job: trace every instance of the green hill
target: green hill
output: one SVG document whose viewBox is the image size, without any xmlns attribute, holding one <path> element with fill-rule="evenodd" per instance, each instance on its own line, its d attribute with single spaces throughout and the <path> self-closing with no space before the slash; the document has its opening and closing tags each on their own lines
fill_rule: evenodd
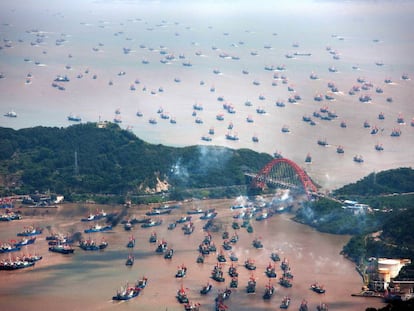
<svg viewBox="0 0 414 311">
<path fill-rule="evenodd" d="M 0 155 L 0 196 L 12 193 L 28 193 L 48 191 L 63 194 L 68 197 L 73 194 L 91 193 L 116 195 L 153 193 L 160 192 L 167 187 L 172 192 L 185 188 L 226 187 L 236 185 L 245 185 L 245 172 L 256 172 L 271 159 L 271 155 L 258 153 L 245 149 L 234 150 L 222 147 L 208 146 L 194 146 L 182 148 L 176 148 L 146 143 L 128 131 L 120 129 L 118 125 L 109 123 L 103 128 L 98 128 L 96 122 L 71 126 L 67 128 L 55 128 L 39 127 L 17 130 L 0 127 L 0 144 L 2 148 Z"/>
</svg>

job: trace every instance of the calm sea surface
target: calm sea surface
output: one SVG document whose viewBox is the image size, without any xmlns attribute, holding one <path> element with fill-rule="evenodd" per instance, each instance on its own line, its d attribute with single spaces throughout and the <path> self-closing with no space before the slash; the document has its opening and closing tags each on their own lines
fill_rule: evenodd
<svg viewBox="0 0 414 311">
<path fill-rule="evenodd" d="M 414 5 L 411 1 L 358 2 L 264 1 L 259 4 L 249 1 L 207 2 L 175 1 L 7 1 L 0 3 L 0 71 L 4 77 L 0 81 L 0 106 L 2 115 L 12 110 L 18 114 L 17 118 L 0 117 L 0 126 L 18 129 L 35 126 L 69 126 L 68 114 L 80 115 L 82 122 L 113 121 L 116 116 L 123 122 L 119 124 L 148 142 L 176 146 L 204 144 L 250 149 L 271 154 L 278 152 L 300 164 L 316 182 L 329 189 L 353 182 L 374 171 L 404 166 L 412 166 L 414 157 L 414 127 L 410 125 L 414 112 L 412 103 L 414 67 L 411 53 L 414 49 L 413 21 Z M 337 86 L 332 100 L 314 101 L 315 94 L 329 94 L 328 82 Z M 338 116 L 329 121 L 312 116 L 324 108 Z M 354 85 L 362 86 L 359 77 L 372 85 L 352 95 L 347 94 Z M 51 86 L 57 75 L 67 76 L 70 82 L 58 82 L 65 90 Z M 210 127 L 216 131 L 209 143 L 200 138 L 208 133 Z M 371 95 L 372 101 L 364 104 L 358 100 L 361 95 Z M 238 141 L 227 140 L 225 136 L 229 132 L 239 137 Z M 289 103 L 288 98 L 295 95 L 302 97 L 297 103 Z M 314 127 L 301 119 L 309 115 L 315 122 Z M 394 128 L 401 130 L 401 137 L 389 136 Z M 327 140 L 328 146 L 323 148 L 317 144 L 318 139 Z M 353 162 L 354 155 L 362 155 L 364 163 Z M 305 165 L 304 159 L 309 152 L 313 163 Z M 342 145 L 346 153 L 337 154 L 336 147 Z M 384 149 L 381 153 L 373 147 L 381 143 Z M 193 115 L 195 103 L 203 108 Z M 229 113 L 224 106 L 232 106 L 236 113 Z M 282 133 L 282 126 L 288 126 L 290 133 Z M 286 107 L 277 107 L 276 101 L 283 101 Z M 224 114 L 223 122 L 216 119 L 218 114 Z M 379 128 L 377 134 L 370 134 L 373 127 Z M 149 124 L 149 118 L 154 118 L 158 124 Z M 369 122 L 370 128 L 363 128 L 364 121 Z M 403 119 L 400 124 L 396 121 L 400 113 Z M 163 110 L 167 119 L 163 119 L 159 110 Z M 255 134 L 260 142 L 251 141 Z M 377 119 L 382 111 L 385 119 Z M 318 79 L 309 79 L 313 72 Z M 409 75 L 407 80 L 402 79 L 403 74 Z M 245 121 L 249 115 L 254 122 Z M 277 71 L 278 65 L 286 70 Z M 339 126 L 344 120 L 346 128 Z M 193 66 L 183 66 L 187 61 Z M 227 129 L 231 121 L 233 129 Z"/>
</svg>

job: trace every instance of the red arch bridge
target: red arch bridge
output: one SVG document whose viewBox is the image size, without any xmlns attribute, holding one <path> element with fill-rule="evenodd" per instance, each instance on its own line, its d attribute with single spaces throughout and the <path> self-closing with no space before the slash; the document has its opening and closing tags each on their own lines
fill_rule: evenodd
<svg viewBox="0 0 414 311">
<path fill-rule="evenodd" d="M 279 187 L 289 189 L 296 189 L 304 192 L 309 195 L 317 192 L 317 188 L 305 171 L 294 162 L 285 158 L 275 158 L 265 165 L 256 175 L 248 174 L 247 175 L 253 178 L 250 184 L 250 188 L 263 190 L 266 186 L 275 187 Z"/>
</svg>

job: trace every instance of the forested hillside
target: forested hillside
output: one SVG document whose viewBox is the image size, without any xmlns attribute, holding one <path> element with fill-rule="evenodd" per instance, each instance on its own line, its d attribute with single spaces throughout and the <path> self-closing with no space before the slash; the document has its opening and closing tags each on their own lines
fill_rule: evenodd
<svg viewBox="0 0 414 311">
<path fill-rule="evenodd" d="M 39 127 L 17 130 L 0 127 L 0 144 L 2 148 L 0 155 L 0 195 L 12 192 L 31 193 L 35 191 L 50 191 L 63 194 L 76 193 L 95 193 L 106 194 L 145 193 L 157 191 L 161 184 L 174 188 L 182 188 L 186 187 L 197 188 L 236 185 L 245 185 L 244 172 L 256 172 L 271 159 L 271 155 L 258 153 L 244 149 L 235 150 L 212 146 L 194 146 L 182 148 L 176 148 L 146 143 L 130 132 L 121 129 L 115 124 L 108 123 L 105 128 L 98 128 L 96 123 L 74 125 L 66 128 L 55 128 Z"/>
</svg>

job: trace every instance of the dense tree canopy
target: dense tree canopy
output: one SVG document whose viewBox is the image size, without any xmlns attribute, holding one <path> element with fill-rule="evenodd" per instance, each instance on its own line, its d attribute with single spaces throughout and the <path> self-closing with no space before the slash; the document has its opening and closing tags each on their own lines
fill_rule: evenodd
<svg viewBox="0 0 414 311">
<path fill-rule="evenodd" d="M 10 191 L 32 192 L 50 190 L 57 193 L 93 193 L 110 194 L 141 193 L 155 189 L 158 182 L 163 181 L 175 188 L 185 187 L 196 188 L 238 185 L 245 184 L 245 172 L 256 172 L 271 159 L 271 155 L 258 153 L 245 149 L 235 150 L 214 146 L 193 146 L 182 148 L 176 148 L 146 143 L 128 131 L 120 129 L 118 125 L 109 123 L 103 128 L 98 128 L 96 122 L 71 126 L 67 128 L 56 128 L 38 127 L 19 130 L 0 128 L 0 144 L 2 148 L 0 155 L 0 172 L 2 183 L 0 190 L 4 194 Z"/>
</svg>

